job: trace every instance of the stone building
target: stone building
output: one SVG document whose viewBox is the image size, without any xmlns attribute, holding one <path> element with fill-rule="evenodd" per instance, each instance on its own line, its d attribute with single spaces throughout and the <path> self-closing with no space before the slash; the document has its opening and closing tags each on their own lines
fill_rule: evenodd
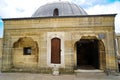
<svg viewBox="0 0 120 80">
<path fill-rule="evenodd" d="M 4 36 L 3 45 L 2 66 L 2 71 L 22 71 L 35 72 L 46 73 L 50 73 L 52 72 L 52 68 L 56 67 L 59 69 L 60 73 L 73 73 L 75 69 L 76 70 L 97 70 L 102 71 L 117 72 L 118 70 L 118 65 L 116 56 L 115 39 L 115 30 L 114 26 L 115 14 L 92 15 L 88 15 L 82 8 L 77 5 L 73 3 L 65 2 L 59 1 L 61 2 L 56 2 L 45 4 L 46 5 L 40 7 L 32 16 L 33 17 L 23 18 L 15 18 L 3 19 L 4 23 Z"/>
</svg>

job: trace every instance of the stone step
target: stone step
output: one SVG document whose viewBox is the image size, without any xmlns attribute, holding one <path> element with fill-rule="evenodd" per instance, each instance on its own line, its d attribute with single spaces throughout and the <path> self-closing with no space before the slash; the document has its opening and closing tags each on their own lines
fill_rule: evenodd
<svg viewBox="0 0 120 80">
<path fill-rule="evenodd" d="M 102 78 L 107 76 L 103 71 L 97 70 L 75 70 L 76 76 L 79 77 L 92 78 Z"/>
</svg>

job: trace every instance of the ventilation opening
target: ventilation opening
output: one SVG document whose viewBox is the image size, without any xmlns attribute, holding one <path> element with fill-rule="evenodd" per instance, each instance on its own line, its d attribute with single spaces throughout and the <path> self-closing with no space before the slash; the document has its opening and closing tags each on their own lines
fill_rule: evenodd
<svg viewBox="0 0 120 80">
<path fill-rule="evenodd" d="M 59 11 L 56 7 L 56 9 L 54 9 L 53 16 L 59 16 Z"/>
<path fill-rule="evenodd" d="M 23 54 L 26 55 L 31 55 L 31 51 L 32 53 L 31 47 L 24 47 L 24 51 Z"/>
</svg>

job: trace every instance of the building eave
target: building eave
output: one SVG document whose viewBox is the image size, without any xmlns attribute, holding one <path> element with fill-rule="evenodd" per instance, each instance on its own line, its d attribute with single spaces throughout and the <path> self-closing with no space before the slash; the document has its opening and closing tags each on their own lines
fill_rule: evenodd
<svg viewBox="0 0 120 80">
<path fill-rule="evenodd" d="M 15 18 L 2 18 L 3 21 L 12 20 L 20 20 L 33 19 L 41 19 L 54 18 L 76 18 L 80 17 L 78 18 L 85 17 L 99 17 L 104 16 L 102 17 L 107 16 L 105 17 L 110 16 L 114 17 L 118 14 L 99 14 L 95 15 L 82 15 L 68 16 L 53 16 L 39 17 L 29 17 Z"/>
</svg>

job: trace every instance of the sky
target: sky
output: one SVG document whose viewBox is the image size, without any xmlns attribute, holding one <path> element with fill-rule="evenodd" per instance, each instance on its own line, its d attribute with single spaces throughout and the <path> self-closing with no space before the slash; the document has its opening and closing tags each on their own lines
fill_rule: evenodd
<svg viewBox="0 0 120 80">
<path fill-rule="evenodd" d="M 34 12 L 41 6 L 45 4 L 50 3 L 56 1 L 67 1 L 72 2 L 78 5 L 84 9 L 89 15 L 105 14 L 117 14 L 115 18 L 115 31 L 116 33 L 120 33 L 120 0 L 0 0 L 0 37 L 2 37 L 3 33 L 2 35 L 3 31 L 3 21 L 2 23 L 1 18 L 18 18 L 27 17 L 31 17 Z"/>
<path fill-rule="evenodd" d="M 1 16 L 0 18 L 0 38 L 3 37 L 3 21 L 1 20 Z"/>
</svg>

